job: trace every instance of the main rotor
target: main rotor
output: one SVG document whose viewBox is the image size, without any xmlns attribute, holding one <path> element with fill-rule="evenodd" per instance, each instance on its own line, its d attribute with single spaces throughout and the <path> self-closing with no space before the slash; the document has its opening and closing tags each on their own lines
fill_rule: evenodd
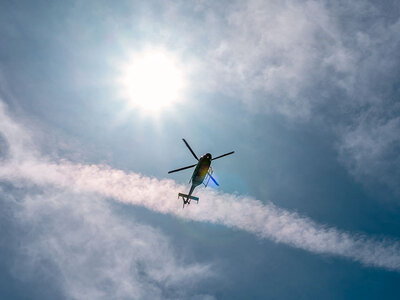
<svg viewBox="0 0 400 300">
<path fill-rule="evenodd" d="M 210 153 L 206 153 L 203 157 L 205 156 L 207 158 L 211 161 L 236 153 L 233 151 L 230 152 L 213 158 L 212 159 L 212 155 Z M 182 139 L 185 144 L 195 159 L 199 162 L 200 160 L 187 142 L 184 138 Z M 169 170 L 168 174 L 191 168 L 195 167 L 198 164 L 195 164 L 188 166 L 170 171 Z"/>
</svg>

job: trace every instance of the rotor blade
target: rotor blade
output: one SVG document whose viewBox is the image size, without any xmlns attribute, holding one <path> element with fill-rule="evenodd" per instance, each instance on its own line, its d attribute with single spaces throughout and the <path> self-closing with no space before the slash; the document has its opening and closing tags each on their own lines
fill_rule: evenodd
<svg viewBox="0 0 400 300">
<path fill-rule="evenodd" d="M 209 174 L 208 173 L 209 176 L 216 185 L 219 186 L 219 185 L 215 179 Z"/>
<path fill-rule="evenodd" d="M 234 151 L 227 153 L 216 157 L 214 158 L 211 159 L 214 160 L 221 158 L 225 156 L 230 155 L 234 153 Z"/>
<path fill-rule="evenodd" d="M 186 145 L 192 154 L 196 159 L 198 161 L 199 160 L 195 153 L 194 152 L 184 138 L 183 140 L 182 138 L 183 141 Z"/>
<path fill-rule="evenodd" d="M 194 165 L 187 166 L 182 168 L 176 169 L 168 172 L 168 174 L 175 172 L 176 172 L 187 169 L 191 168 L 197 165 L 198 164 L 194 164 Z"/>
</svg>

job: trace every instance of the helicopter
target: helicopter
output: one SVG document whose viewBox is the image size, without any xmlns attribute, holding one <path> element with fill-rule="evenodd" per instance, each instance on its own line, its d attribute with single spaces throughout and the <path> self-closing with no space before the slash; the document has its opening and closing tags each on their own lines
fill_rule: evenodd
<svg viewBox="0 0 400 300">
<path fill-rule="evenodd" d="M 188 206 L 192 199 L 198 203 L 199 199 L 198 197 L 192 196 L 192 194 L 195 188 L 202 183 L 207 187 L 210 179 L 218 186 L 220 186 L 212 175 L 213 171 L 211 167 L 211 161 L 230 155 L 234 153 L 234 151 L 212 158 L 212 156 L 209 152 L 200 157 L 200 160 L 185 139 L 182 139 L 185 144 L 191 153 L 198 162 L 195 164 L 177 169 L 168 172 L 168 174 L 196 167 L 189 182 L 192 185 L 188 194 L 178 193 L 178 199 L 182 197 L 183 203 L 183 209 L 187 203 Z"/>
</svg>

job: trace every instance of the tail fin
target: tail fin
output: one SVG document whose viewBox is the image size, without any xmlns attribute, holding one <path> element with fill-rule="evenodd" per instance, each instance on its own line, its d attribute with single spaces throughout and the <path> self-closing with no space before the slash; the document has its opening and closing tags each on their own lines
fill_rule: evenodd
<svg viewBox="0 0 400 300">
<path fill-rule="evenodd" d="M 193 200 L 197 202 L 199 201 L 199 198 L 194 196 L 189 196 L 186 194 L 180 193 L 179 192 L 178 197 L 182 197 L 184 200 L 186 197 L 186 200 Z"/>
<path fill-rule="evenodd" d="M 190 204 L 190 200 L 193 200 L 197 202 L 198 204 L 199 199 L 198 197 L 190 196 L 186 194 L 180 193 L 178 194 L 178 198 L 182 197 L 183 201 L 183 208 L 185 204 Z"/>
</svg>

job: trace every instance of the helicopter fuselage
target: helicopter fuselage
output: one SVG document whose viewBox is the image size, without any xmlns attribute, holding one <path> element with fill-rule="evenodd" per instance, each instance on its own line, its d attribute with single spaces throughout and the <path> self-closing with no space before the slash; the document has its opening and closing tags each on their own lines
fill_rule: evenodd
<svg viewBox="0 0 400 300">
<path fill-rule="evenodd" d="M 191 182 L 192 184 L 189 193 L 186 195 L 187 199 L 183 198 L 183 202 L 185 206 L 185 204 L 190 204 L 190 197 L 191 197 L 194 190 L 197 186 L 203 183 L 205 177 L 208 173 L 210 166 L 212 158 L 210 153 L 204 154 L 206 155 L 201 156 L 196 166 L 191 178 Z"/>
<path fill-rule="evenodd" d="M 197 164 L 195 169 L 193 172 L 191 179 L 192 185 L 195 187 L 203 183 L 204 179 L 207 174 L 210 167 L 211 161 L 212 158 L 210 153 L 208 153 L 200 157 L 198 164 Z"/>
</svg>

